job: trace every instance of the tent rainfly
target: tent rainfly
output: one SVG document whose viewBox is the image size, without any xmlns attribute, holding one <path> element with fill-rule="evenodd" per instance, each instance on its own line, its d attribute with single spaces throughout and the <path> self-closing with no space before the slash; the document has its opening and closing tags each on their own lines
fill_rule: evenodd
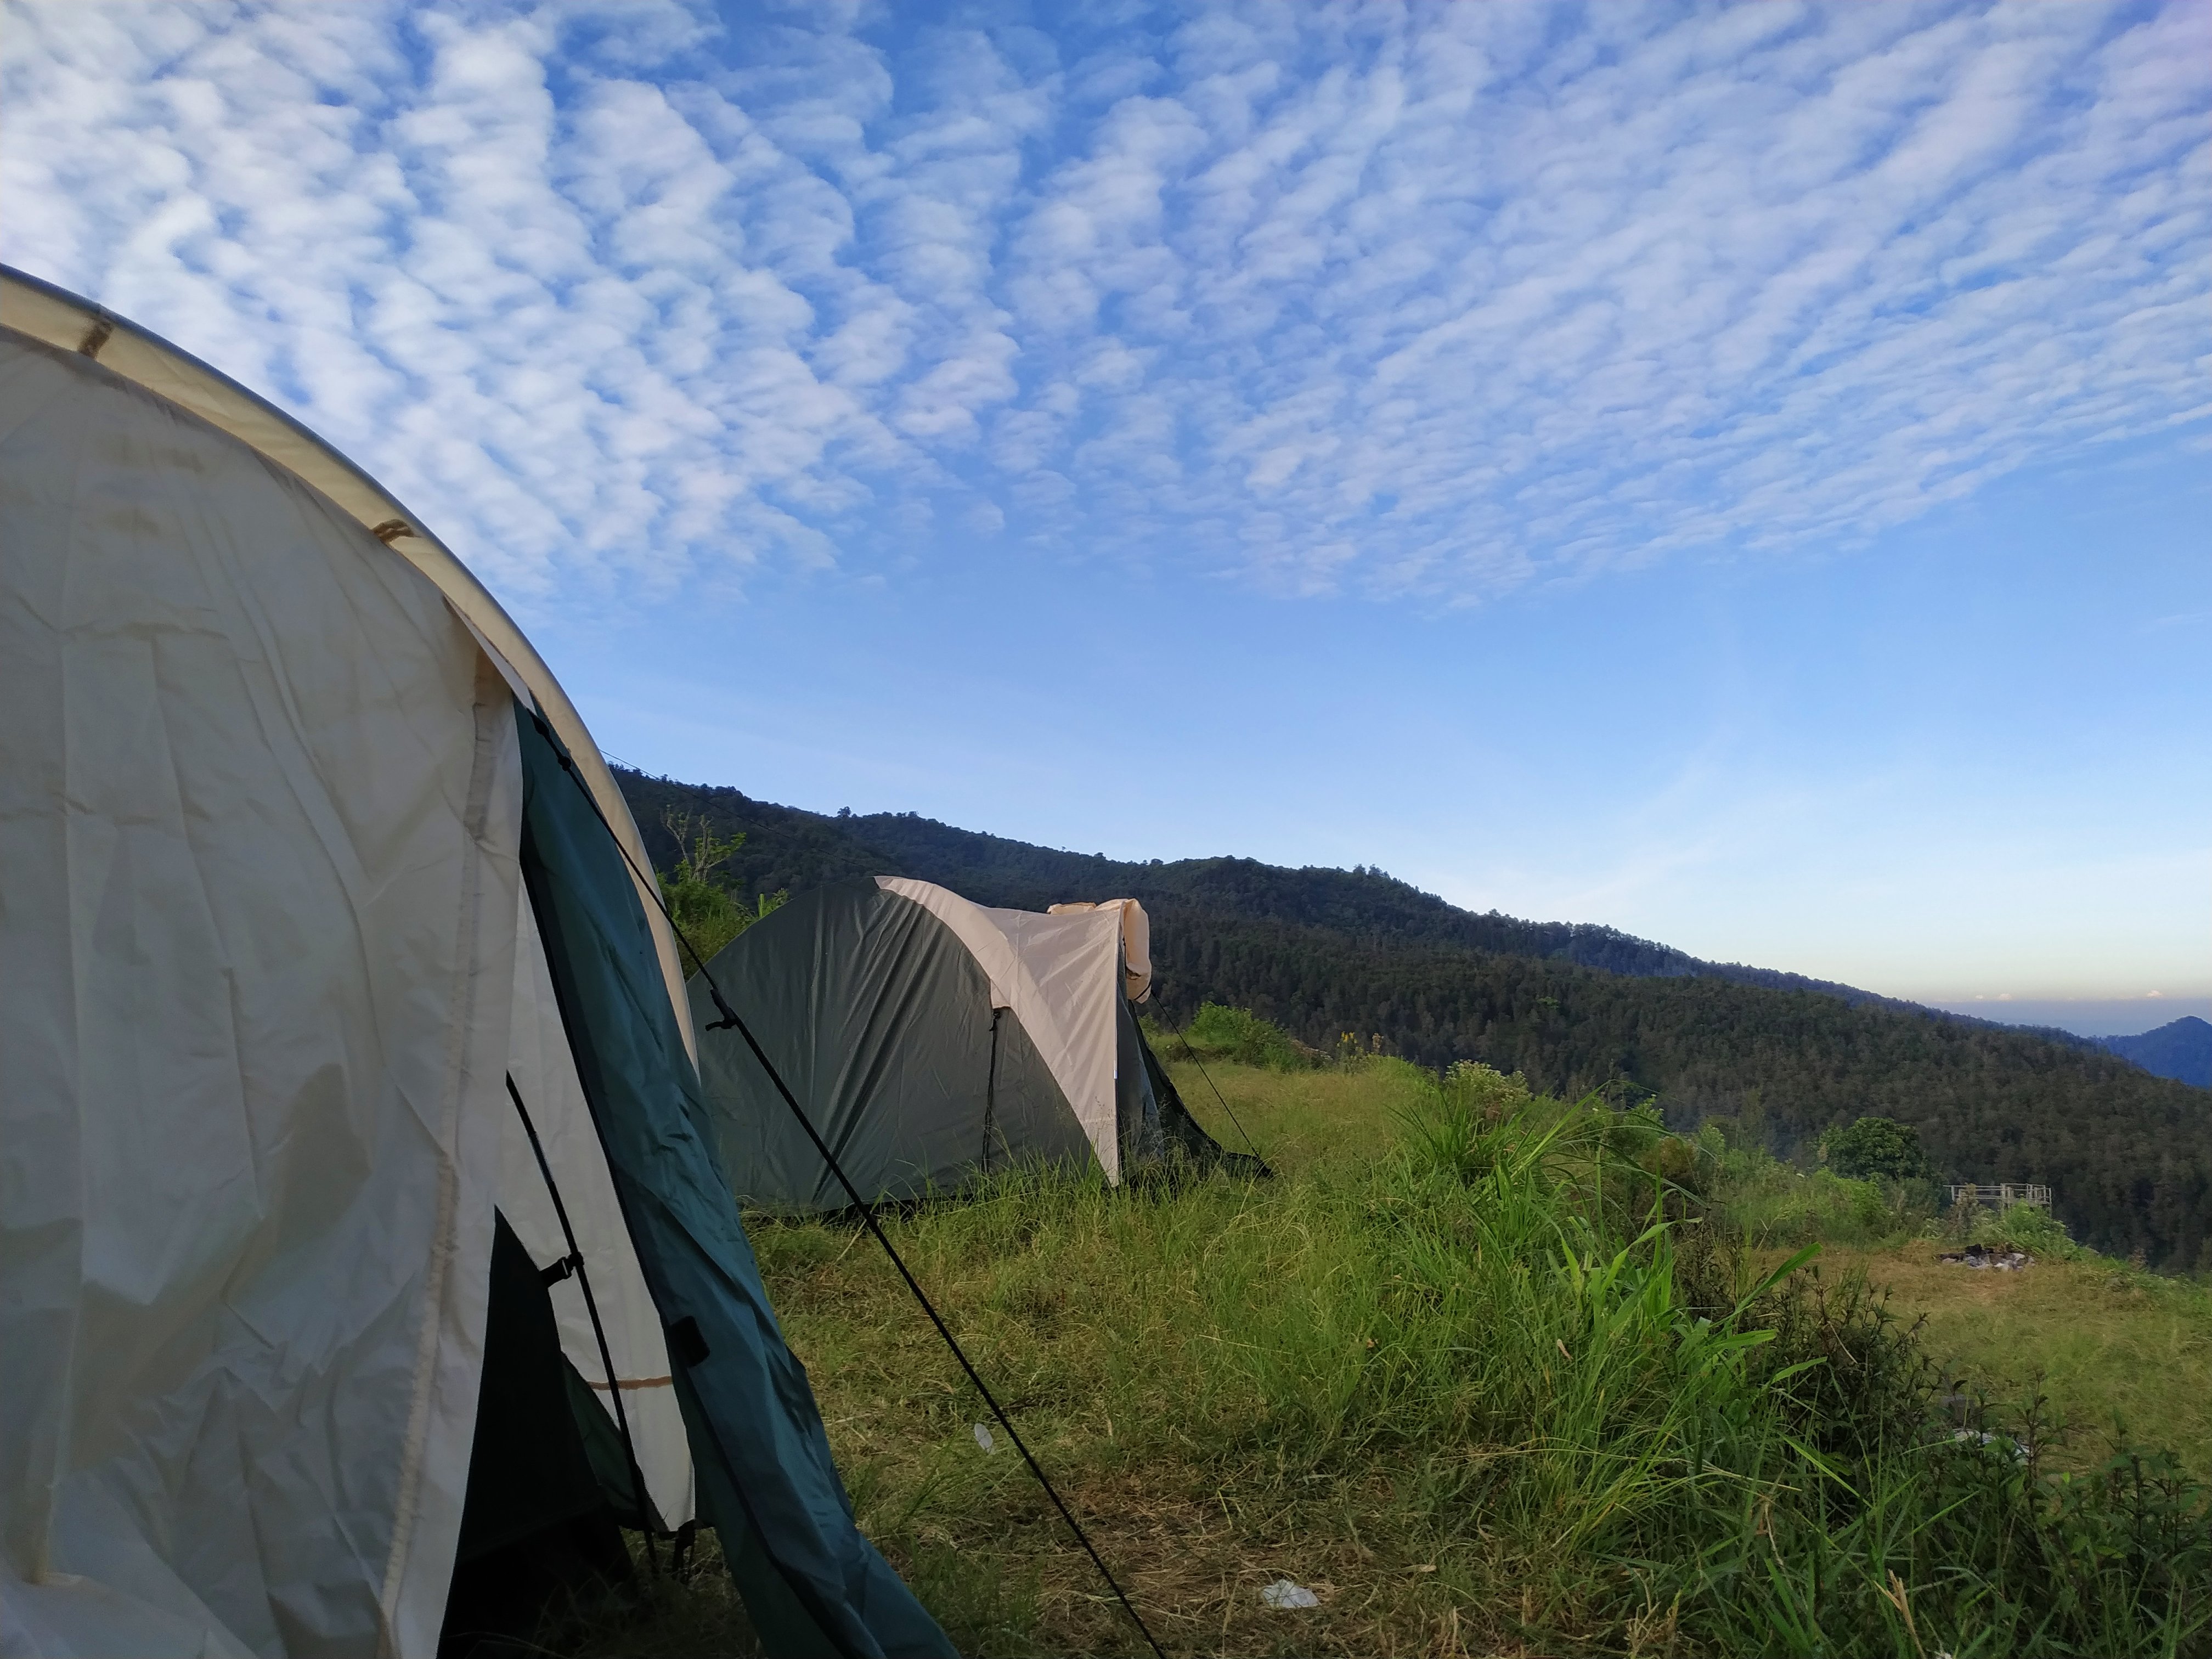
<svg viewBox="0 0 2212 1659">
<path fill-rule="evenodd" d="M 737 1033 L 716 1029 L 708 977 L 746 1014 L 746 1024 L 862 1195 L 897 1200 L 952 1190 L 1017 1163 L 1094 1164 L 1113 1184 L 1136 1169 L 1172 1158 L 1264 1172 L 1258 1158 L 1225 1152 L 1194 1120 L 1141 1034 L 1133 1007 L 1150 994 L 1149 927 L 1135 900 L 1056 905 L 1048 914 L 983 908 L 928 882 L 889 877 L 839 882 L 803 892 L 732 940 L 691 982 L 692 1013 L 702 1032 L 700 1073 L 714 1108 L 723 1166 L 742 1205 L 789 1213 L 845 1209 L 849 1201 L 802 1128 L 783 1110 L 759 1061 Z"/>
<path fill-rule="evenodd" d="M 179 350 L 70 295 L 4 270 L 0 301 L 0 1653 L 422 1659 L 522 1620 L 560 1583 L 628 1565 L 618 1525 L 711 1526 L 771 1653 L 949 1656 L 944 1635 L 855 1526 L 803 1370 L 784 1345 L 713 1147 L 672 938 L 635 872 L 647 868 L 635 827 L 574 709 L 524 636 L 458 560 L 377 485 L 288 417 Z"/>
</svg>

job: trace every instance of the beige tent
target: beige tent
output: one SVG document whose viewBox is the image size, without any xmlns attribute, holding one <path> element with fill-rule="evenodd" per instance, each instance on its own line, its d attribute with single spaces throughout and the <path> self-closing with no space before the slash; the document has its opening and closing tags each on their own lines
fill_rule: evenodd
<svg viewBox="0 0 2212 1659">
<path fill-rule="evenodd" d="M 1150 938 L 1141 907 L 1133 900 L 1056 905 L 1045 914 L 981 907 L 941 886 L 912 878 L 877 878 L 878 887 L 915 902 L 946 925 L 983 969 L 990 982 L 994 1008 L 1008 1010 L 1035 1043 L 1109 1182 L 1120 1181 L 1124 1138 L 1141 1134 L 1142 1109 L 1120 1084 L 1123 1000 L 1139 1001 L 1149 988 L 1149 965 L 1125 969 L 1124 938 Z M 1133 1109 L 1138 1115 L 1134 1124 L 1123 1123 Z"/>
</svg>

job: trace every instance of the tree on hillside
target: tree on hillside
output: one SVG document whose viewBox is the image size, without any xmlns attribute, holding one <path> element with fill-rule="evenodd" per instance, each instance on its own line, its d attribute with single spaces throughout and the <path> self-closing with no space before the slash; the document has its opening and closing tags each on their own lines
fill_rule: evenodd
<svg viewBox="0 0 2212 1659">
<path fill-rule="evenodd" d="M 745 842 L 745 834 L 718 836 L 703 819 L 695 823 L 690 814 L 665 810 L 662 823 L 679 851 L 672 870 L 657 872 L 663 899 L 677 927 L 702 962 L 712 957 L 745 929 L 781 905 L 788 897 L 787 890 L 760 895 L 753 908 L 744 906 L 712 877 Z"/>
<path fill-rule="evenodd" d="M 1930 1172 L 1917 1128 L 1882 1116 L 1862 1116 L 1850 1125 L 1822 1137 L 1820 1153 L 1833 1173 L 1850 1178 L 1904 1181 L 1926 1177 Z"/>
</svg>

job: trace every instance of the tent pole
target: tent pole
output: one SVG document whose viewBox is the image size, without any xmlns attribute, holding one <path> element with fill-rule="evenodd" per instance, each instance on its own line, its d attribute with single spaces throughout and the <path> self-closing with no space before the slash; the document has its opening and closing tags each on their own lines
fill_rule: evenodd
<svg viewBox="0 0 2212 1659">
<path fill-rule="evenodd" d="M 657 1577 L 659 1571 L 647 1513 L 650 1505 L 622 1398 L 621 1381 L 614 1365 L 582 1255 L 541 1141 L 511 1073 L 506 1077 L 506 1086 L 520 1118 L 558 1218 L 569 1253 L 560 1267 L 574 1273 L 584 1298 L 606 1376 L 610 1395 L 629 1469 L 635 1506 L 650 1572 Z"/>
<path fill-rule="evenodd" d="M 991 1027 L 991 1045 L 987 1084 L 987 1091 L 982 1154 L 982 1170 L 987 1177 L 990 1171 L 991 1138 L 995 1126 L 995 1089 L 997 1061 L 999 1057 L 1000 1028 L 1003 1009 L 994 1006 Z"/>
</svg>

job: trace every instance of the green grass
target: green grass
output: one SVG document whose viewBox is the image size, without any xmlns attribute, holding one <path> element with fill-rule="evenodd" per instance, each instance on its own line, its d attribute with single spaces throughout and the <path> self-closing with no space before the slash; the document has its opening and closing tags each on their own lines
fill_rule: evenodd
<svg viewBox="0 0 2212 1659">
<path fill-rule="evenodd" d="M 1826 1270 L 1860 1272 L 1922 1326 L 1920 1346 L 1947 1379 L 2002 1400 L 2029 1401 L 2063 1431 L 2048 1447 L 2053 1468 L 2087 1470 L 2121 1446 L 2141 1443 L 2172 1449 L 2195 1478 L 2212 1480 L 2212 1280 L 2156 1274 L 2076 1246 L 2047 1211 L 2021 1204 L 2001 1214 L 1978 1208 L 1936 1218 L 1929 1193 L 1800 1172 L 1754 1152 L 1726 1152 L 1719 1219 L 1771 1261 L 1788 1245 L 1821 1239 Z M 2025 1273 L 1972 1272 L 1940 1259 L 1971 1243 L 2027 1249 L 2036 1264 Z"/>
<path fill-rule="evenodd" d="M 1855 1267 L 1889 1291 L 1896 1306 L 1925 1320 L 1922 1346 L 1946 1374 L 2002 1398 L 2021 1399 L 2039 1392 L 2071 1432 L 2051 1460 L 2062 1467 L 2087 1467 L 2112 1443 L 2137 1442 L 2172 1449 L 2198 1480 L 2212 1480 L 2212 1285 L 2148 1273 L 2086 1253 L 2075 1260 L 2043 1256 L 2026 1273 L 1972 1272 L 1939 1263 L 1937 1243 L 1923 1238 L 1864 1249 L 1829 1250 L 1830 1264 Z"/>
<path fill-rule="evenodd" d="M 888 1218 L 885 1224 L 1170 1653 L 2203 1654 L 2212 1559 L 2203 1494 L 2171 1466 L 2136 1457 L 2075 1474 L 2039 1415 L 1966 1407 L 1974 1439 L 1950 1439 L 1935 1397 L 1948 1376 L 1861 1273 L 1833 1261 L 1804 1272 L 1728 1242 L 1806 1231 L 1744 1220 L 1836 1206 L 1837 1194 L 1790 1194 L 1774 1171 L 1739 1184 L 1732 1220 L 1722 1159 L 1664 1133 L 1651 1117 L 1531 1099 L 1515 1080 L 1465 1067 L 1446 1085 L 1392 1060 L 1290 1071 L 1206 1056 L 1207 1070 L 1279 1174 L 1272 1182 L 1109 1190 L 1099 1180 L 1018 1174 L 971 1199 Z M 860 1518 L 967 1653 L 1137 1652 L 1139 1643 L 1010 1449 L 987 1455 L 971 1431 L 987 1414 L 865 1235 L 831 1224 L 754 1224 L 751 1233 L 788 1338 L 809 1369 Z M 629 1617 L 548 1644 L 577 1654 L 744 1650 L 743 1613 L 712 1573 Z M 1172 1042 L 1164 1051 L 1188 1100 L 1226 1145 L 1237 1139 L 1205 1082 Z M 1272 1612 L 1257 1592 L 1281 1576 L 1317 1590 L 1318 1609 Z M 1848 1192 L 1840 1215 L 1870 1237 L 1885 1222 Z"/>
<path fill-rule="evenodd" d="M 1708 1126 L 1698 1136 L 1699 1152 L 1712 1164 L 1711 1186 L 1723 1197 L 1723 1222 L 1734 1233 L 1755 1247 L 1796 1246 L 1810 1243 L 1867 1244 L 1917 1233 L 1935 1212 L 1935 1189 L 1931 1182 L 1913 1182 L 1886 1188 L 1876 1182 L 1844 1178 L 1823 1168 L 1804 1172 L 1753 1147 L 1731 1147 L 1715 1126 Z"/>
</svg>

